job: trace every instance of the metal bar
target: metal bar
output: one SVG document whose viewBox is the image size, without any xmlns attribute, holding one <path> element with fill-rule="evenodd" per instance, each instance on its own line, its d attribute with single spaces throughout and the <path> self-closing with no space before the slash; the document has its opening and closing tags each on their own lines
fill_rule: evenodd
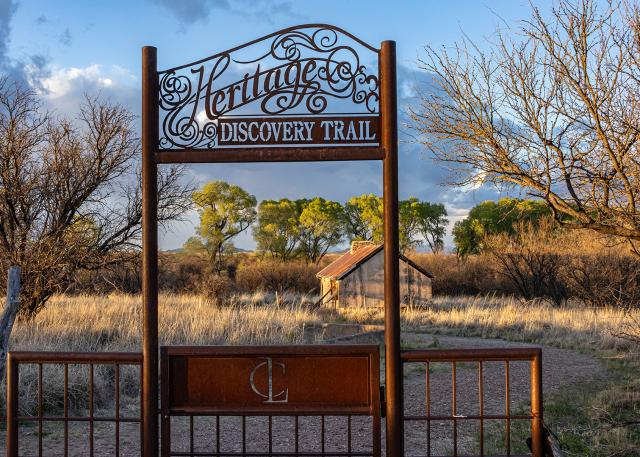
<svg viewBox="0 0 640 457">
<path fill-rule="evenodd" d="M 458 457 L 457 440 L 457 422 L 456 417 L 457 413 L 456 384 L 456 362 L 452 362 L 452 412 L 453 420 L 452 418 L 453 432 L 453 451 L 454 457 Z"/>
<path fill-rule="evenodd" d="M 425 388 L 426 410 L 426 415 L 431 416 L 430 386 L 430 363 L 426 361 L 426 369 Z M 430 417 L 427 421 L 427 456 L 430 457 L 431 455 L 431 421 Z"/>
<path fill-rule="evenodd" d="M 114 422 L 117 420 L 128 423 L 139 423 L 140 419 L 136 417 L 119 417 L 121 418 L 102 416 L 92 418 L 84 416 L 44 416 L 41 418 L 43 422 L 61 422 L 65 421 L 76 422 L 89 422 L 92 420 L 96 422 Z M 18 421 L 27 421 L 36 422 L 41 419 L 37 416 L 18 416 Z"/>
<path fill-rule="evenodd" d="M 531 378 L 531 413 L 533 417 L 531 424 L 532 442 L 532 453 L 533 457 L 544 457 L 545 448 L 542 418 L 543 414 L 542 394 L 542 352 L 540 348 L 531 362 L 530 374 Z"/>
<path fill-rule="evenodd" d="M 39 417 L 38 426 L 38 441 L 39 457 L 42 457 L 43 445 L 42 441 L 43 433 L 43 418 L 44 414 L 43 407 L 43 367 L 42 363 L 38 363 L 38 413 Z"/>
<path fill-rule="evenodd" d="M 508 417 L 513 420 L 532 420 L 533 417 L 529 415 L 513 415 L 509 416 L 503 415 L 461 415 L 453 416 L 441 415 L 423 416 L 411 415 L 409 416 L 404 416 L 404 421 L 444 421 L 448 420 L 450 421 L 457 420 L 455 421 L 466 420 L 478 420 L 482 419 L 489 420 L 506 420 Z"/>
<path fill-rule="evenodd" d="M 270 414 L 268 417 L 268 454 L 269 456 L 273 455 L 272 440 L 272 417 Z"/>
<path fill-rule="evenodd" d="M 458 362 L 471 361 L 530 361 L 535 358 L 540 348 L 495 348 L 463 349 L 435 349 L 413 350 L 405 350 L 401 351 L 402 360 L 407 363 L 416 362 L 436 361 L 441 362 L 450 362 L 454 361 Z"/>
<path fill-rule="evenodd" d="M 19 438 L 18 404 L 19 398 L 19 368 L 18 364 L 14 358 L 12 352 L 9 352 L 7 356 L 6 371 L 6 417 L 7 423 L 6 428 L 6 435 L 7 457 L 18 457 L 19 453 L 19 446 L 18 442 Z"/>
<path fill-rule="evenodd" d="M 350 456 L 351 455 L 352 447 L 352 416 L 351 415 L 347 416 L 347 435 L 348 439 L 347 444 L 347 452 Z M 297 446 L 296 448 L 296 453 L 297 451 Z"/>
<path fill-rule="evenodd" d="M 192 454 L 188 452 L 172 452 L 171 456 L 187 456 L 210 457 L 238 457 L 242 456 L 253 457 L 265 457 L 265 452 L 249 452 L 245 453 L 233 452 L 195 452 Z M 272 454 L 273 456 L 290 457 L 302 456 L 309 457 L 320 457 L 323 455 L 319 452 L 301 452 L 297 453 L 291 452 L 277 452 Z M 370 456 L 374 455 L 370 452 L 353 452 L 349 454 L 345 452 L 331 452 L 329 456 L 333 457 L 361 456 Z"/>
<path fill-rule="evenodd" d="M 216 452 L 220 453 L 220 417 L 218 414 L 216 417 Z"/>
<path fill-rule="evenodd" d="M 63 397 L 63 414 L 65 418 L 64 425 L 64 456 L 68 457 L 68 419 L 67 421 L 68 415 L 68 365 L 66 362 L 64 365 Z"/>
<path fill-rule="evenodd" d="M 242 416 L 242 455 L 246 454 L 246 416 Z M 297 431 L 297 415 L 296 417 L 296 453 L 297 451 L 298 440 Z"/>
<path fill-rule="evenodd" d="M 89 430 L 90 452 L 90 457 L 94 457 L 94 392 L 94 364 L 90 364 L 89 367 Z"/>
<path fill-rule="evenodd" d="M 511 456 L 511 438 L 510 405 L 510 376 L 509 361 L 505 361 L 505 396 L 506 436 L 506 446 L 507 456 Z"/>
<path fill-rule="evenodd" d="M 115 366 L 115 405 L 115 453 L 116 457 L 120 457 L 120 392 L 120 367 L 118 363 Z"/>
<path fill-rule="evenodd" d="M 295 454 L 298 454 L 299 448 L 299 416 L 295 415 L 295 427 L 294 446 Z"/>
<path fill-rule="evenodd" d="M 135 365 L 142 363 L 142 354 L 134 352 L 51 352 L 26 351 L 11 351 L 12 355 L 15 361 L 19 363 L 41 363 L 50 364 L 57 363 L 88 364 L 120 363 Z"/>
<path fill-rule="evenodd" d="M 142 263 L 143 317 L 143 391 L 142 406 L 144 426 L 142 444 L 144 457 L 158 457 L 158 326 L 157 307 L 158 303 L 157 288 L 158 259 L 157 246 L 157 165 L 154 160 L 154 154 L 158 144 L 158 100 L 157 49 L 146 45 L 142 50 L 142 229 L 142 244 L 143 248 Z"/>
<path fill-rule="evenodd" d="M 321 416 L 321 452 L 323 456 L 325 453 L 325 416 Z"/>
<path fill-rule="evenodd" d="M 385 318 L 386 437 L 387 457 L 400 457 L 404 456 L 403 429 L 403 388 L 400 337 L 399 251 L 398 200 L 398 162 L 396 59 L 395 41 L 383 41 L 379 57 L 380 88 L 381 134 L 381 145 L 386 153 L 383 162 L 384 247 L 384 284 Z"/>
<path fill-rule="evenodd" d="M 483 371 L 483 362 L 479 360 L 478 365 L 478 377 L 479 399 L 479 407 L 480 425 L 479 423 L 480 431 L 479 443 L 480 451 L 480 457 L 484 457 L 484 394 Z"/>
<path fill-rule="evenodd" d="M 194 450 L 194 416 L 192 415 L 193 416 L 189 416 L 190 438 L 189 445 L 190 453 L 193 454 Z"/>
<path fill-rule="evenodd" d="M 154 159 L 157 164 L 182 163 L 232 163 L 255 162 L 297 162 L 382 160 L 386 154 L 383 148 L 374 146 L 353 146 L 351 147 L 313 147 L 299 148 L 283 147 L 261 148 L 228 148 L 213 150 L 196 149 L 192 150 L 173 150 L 155 151 Z"/>
</svg>

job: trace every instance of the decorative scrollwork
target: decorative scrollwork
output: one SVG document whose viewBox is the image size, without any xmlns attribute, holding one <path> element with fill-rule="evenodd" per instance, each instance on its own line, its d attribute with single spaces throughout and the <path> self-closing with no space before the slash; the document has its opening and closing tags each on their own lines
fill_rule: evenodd
<svg viewBox="0 0 640 457">
<path fill-rule="evenodd" d="M 315 115 L 325 113 L 331 104 L 349 104 L 349 112 L 359 111 L 365 114 L 378 114 L 378 72 L 371 72 L 361 60 L 358 49 L 378 51 L 341 29 L 323 25 L 311 25 L 287 29 L 225 52 L 191 64 L 160 72 L 159 89 L 159 103 L 161 123 L 160 149 L 190 148 L 214 148 L 217 144 L 220 117 L 232 114 L 272 115 L 290 113 Z M 243 52 L 266 44 L 267 50 L 254 57 L 245 57 Z M 229 82 L 229 76 L 238 75 Z"/>
</svg>

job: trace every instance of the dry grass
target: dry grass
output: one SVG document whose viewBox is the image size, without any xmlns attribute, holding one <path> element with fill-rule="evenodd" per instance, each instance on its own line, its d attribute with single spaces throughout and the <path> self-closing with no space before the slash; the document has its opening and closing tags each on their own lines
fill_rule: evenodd
<svg viewBox="0 0 640 457">
<path fill-rule="evenodd" d="M 629 319 L 623 310 L 616 308 L 590 308 L 579 306 L 556 308 L 542 302 L 523 302 L 515 298 L 462 296 L 458 297 L 436 297 L 428 308 L 406 308 L 402 314 L 403 328 L 518 341 L 531 341 L 560 347 L 623 350 L 629 349 L 631 343 L 615 336 Z M 159 300 L 159 332 L 162 344 L 292 344 L 304 342 L 304 325 L 336 320 L 363 323 L 382 324 L 384 312 L 380 309 L 350 309 L 314 311 L 312 306 L 316 297 L 298 294 L 282 294 L 277 301 L 274 294 L 259 292 L 234 296 L 225 307 L 216 307 L 197 295 L 161 294 Z M 139 295 L 112 294 L 107 296 L 55 296 L 44 310 L 32 321 L 19 321 L 14 328 L 10 345 L 12 350 L 57 350 L 80 351 L 139 350 L 141 346 L 141 299 Z M 640 320 L 640 309 L 631 315 Z"/>
<path fill-rule="evenodd" d="M 517 298 L 486 296 L 436 297 L 430 306 L 423 308 L 410 308 L 403 311 L 402 316 L 403 328 L 438 333 L 448 333 L 463 336 L 478 336 L 486 338 L 500 338 L 505 340 L 534 342 L 563 348 L 626 351 L 632 348 L 632 343 L 616 335 L 625 323 L 629 321 L 627 313 L 618 308 L 590 308 L 582 306 L 553 307 L 544 302 L 523 302 Z M 383 310 L 345 309 L 339 311 L 340 317 L 346 321 L 383 323 Z M 635 310 L 632 315 L 640 319 L 640 310 Z"/>
<path fill-rule="evenodd" d="M 284 344 L 301 343 L 303 339 L 303 323 L 319 323 L 319 316 L 310 310 L 311 296 L 284 294 L 276 306 L 274 295 L 263 293 L 234 296 L 227 307 L 215 307 L 197 295 L 181 295 L 161 294 L 159 298 L 159 333 L 162 344 L 193 345 L 222 344 Z M 17 322 L 12 334 L 10 346 L 12 350 L 115 351 L 139 351 L 141 347 L 141 336 L 142 304 L 140 295 L 113 294 L 106 296 L 55 296 L 48 305 L 33 321 Z"/>
</svg>

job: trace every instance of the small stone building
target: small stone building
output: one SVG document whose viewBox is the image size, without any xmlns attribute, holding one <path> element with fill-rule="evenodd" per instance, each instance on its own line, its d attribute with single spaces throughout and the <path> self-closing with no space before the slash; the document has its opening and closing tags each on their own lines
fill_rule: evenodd
<svg viewBox="0 0 640 457">
<path fill-rule="evenodd" d="M 383 245 L 378 245 L 367 242 L 353 242 L 350 250 L 323 269 L 315 275 L 321 280 L 321 300 L 323 305 L 334 307 L 384 307 L 384 266 Z M 401 305 L 420 305 L 429 301 L 432 297 L 432 282 L 433 276 L 418 265 L 403 255 L 400 255 L 400 279 Z"/>
</svg>

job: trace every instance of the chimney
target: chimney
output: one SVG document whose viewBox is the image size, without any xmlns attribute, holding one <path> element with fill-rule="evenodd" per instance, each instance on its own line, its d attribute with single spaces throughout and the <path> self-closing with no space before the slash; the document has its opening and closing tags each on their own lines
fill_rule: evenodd
<svg viewBox="0 0 640 457">
<path fill-rule="evenodd" d="M 350 250 L 350 254 L 354 253 L 358 250 L 364 247 L 376 245 L 373 241 L 352 241 Z"/>
</svg>

